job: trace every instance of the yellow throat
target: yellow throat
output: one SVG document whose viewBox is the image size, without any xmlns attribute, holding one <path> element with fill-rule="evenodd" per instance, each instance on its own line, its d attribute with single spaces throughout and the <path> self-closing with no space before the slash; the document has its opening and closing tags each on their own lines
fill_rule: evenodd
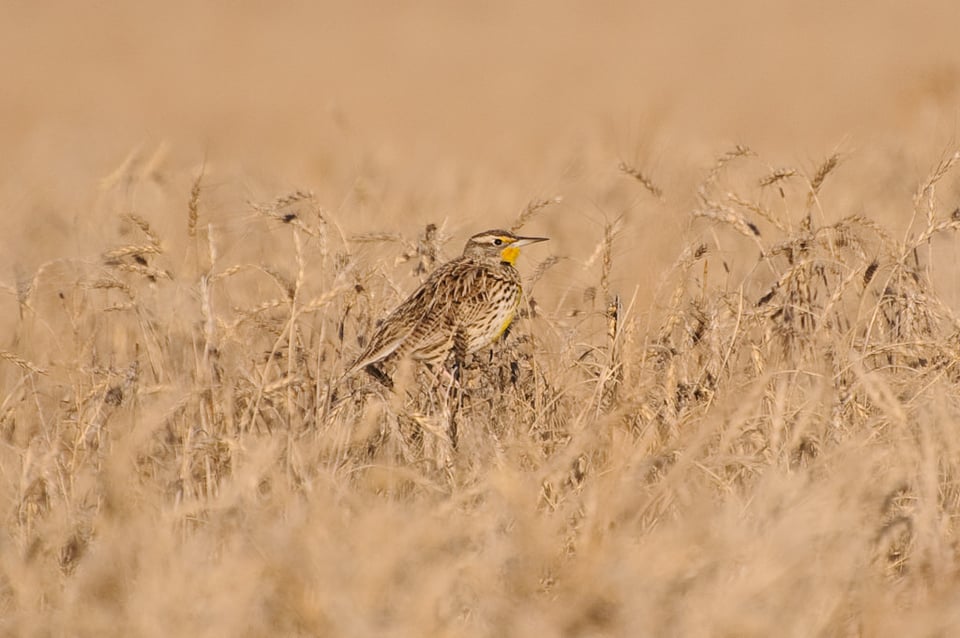
<svg viewBox="0 0 960 638">
<path fill-rule="evenodd" d="M 508 246 L 501 251 L 500 255 L 501 261 L 514 265 L 516 260 L 520 253 L 520 247 Z"/>
</svg>

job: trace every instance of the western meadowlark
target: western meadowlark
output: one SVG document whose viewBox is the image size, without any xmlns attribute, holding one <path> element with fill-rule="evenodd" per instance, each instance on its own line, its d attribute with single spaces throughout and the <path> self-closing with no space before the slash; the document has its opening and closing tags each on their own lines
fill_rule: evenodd
<svg viewBox="0 0 960 638">
<path fill-rule="evenodd" d="M 514 265 L 522 246 L 547 240 L 543 237 L 521 237 L 509 231 L 496 229 L 476 234 L 469 239 L 461 256 L 439 266 L 416 291 L 383 320 L 370 338 L 366 347 L 349 370 L 348 374 L 364 369 L 389 386 L 389 379 L 376 364 L 391 358 L 398 359 L 408 357 L 435 367 L 443 365 L 452 352 L 460 362 L 466 356 L 492 343 L 506 331 L 514 317 L 521 297 L 521 278 Z"/>
</svg>

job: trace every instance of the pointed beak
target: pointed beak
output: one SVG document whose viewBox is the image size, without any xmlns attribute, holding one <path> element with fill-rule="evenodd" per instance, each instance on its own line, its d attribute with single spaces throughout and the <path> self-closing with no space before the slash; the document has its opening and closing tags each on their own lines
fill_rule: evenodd
<svg viewBox="0 0 960 638">
<path fill-rule="evenodd" d="M 509 245 L 512 247 L 517 247 L 517 248 L 528 245 L 545 241 L 546 241 L 550 238 L 542 237 L 520 237 Z"/>
</svg>

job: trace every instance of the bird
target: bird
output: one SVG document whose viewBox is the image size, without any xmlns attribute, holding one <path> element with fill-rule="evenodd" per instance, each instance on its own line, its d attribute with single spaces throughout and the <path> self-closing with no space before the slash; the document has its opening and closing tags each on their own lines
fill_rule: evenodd
<svg viewBox="0 0 960 638">
<path fill-rule="evenodd" d="M 478 233 L 469 238 L 461 256 L 445 263 L 435 269 L 425 282 L 383 320 L 370 337 L 365 347 L 349 369 L 348 375 L 363 369 L 389 388 L 393 383 L 378 365 L 388 360 L 408 358 L 424 363 L 435 369 L 445 364 L 451 353 L 455 354 L 457 365 L 467 356 L 491 344 L 504 334 L 514 319 L 521 297 L 521 276 L 514 266 L 521 247 L 549 240 L 545 237 L 525 237 L 506 230 L 494 229 Z"/>
</svg>

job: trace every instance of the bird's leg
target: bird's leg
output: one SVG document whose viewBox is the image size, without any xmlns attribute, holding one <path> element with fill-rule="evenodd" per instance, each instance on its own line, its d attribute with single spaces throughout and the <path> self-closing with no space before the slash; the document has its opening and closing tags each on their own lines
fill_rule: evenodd
<svg viewBox="0 0 960 638">
<path fill-rule="evenodd" d="M 462 375 L 467 349 L 467 338 L 462 330 L 458 329 L 454 335 L 453 359 L 454 358 L 450 382 L 447 393 L 447 405 L 452 406 L 448 428 L 448 433 L 454 448 L 457 448 L 458 436 L 457 416 L 461 413 L 463 398 Z"/>
<path fill-rule="evenodd" d="M 444 410 L 447 415 L 448 424 L 447 426 L 449 438 L 454 449 L 456 449 L 458 441 L 458 432 L 457 419 L 460 409 L 460 393 L 461 363 L 455 358 L 450 370 L 443 369 L 448 379 L 446 386 L 445 396 L 443 398 L 444 406 Z"/>
<path fill-rule="evenodd" d="M 467 357 L 468 343 L 467 337 L 462 329 L 457 329 L 454 335 L 453 344 L 453 350 L 455 366 L 458 376 L 457 378 L 459 382 L 459 371 L 464 365 Z"/>
<path fill-rule="evenodd" d="M 450 377 L 450 382 L 447 389 L 446 402 L 448 414 L 448 434 L 452 447 L 456 450 L 458 443 L 458 428 L 457 419 L 459 412 L 460 380 L 460 367 L 459 363 L 455 362 Z"/>
</svg>

